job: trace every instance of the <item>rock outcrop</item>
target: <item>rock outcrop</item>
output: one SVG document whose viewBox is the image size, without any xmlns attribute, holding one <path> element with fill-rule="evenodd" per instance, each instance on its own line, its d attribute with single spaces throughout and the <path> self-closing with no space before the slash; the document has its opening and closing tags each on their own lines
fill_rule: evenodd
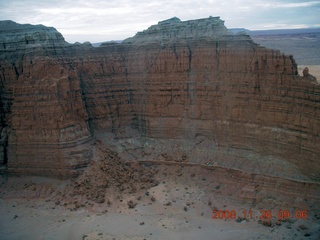
<svg viewBox="0 0 320 240">
<path fill-rule="evenodd" d="M 1 33 L 0 51 L 1 109 L 1 161 L 2 165 L 6 165 L 11 173 L 35 174 L 39 175 L 65 177 L 76 174 L 78 169 L 87 165 L 92 155 L 92 150 L 88 148 L 91 136 L 85 104 L 82 98 L 80 83 L 76 71 L 63 65 L 62 59 L 58 57 L 63 55 L 63 47 L 69 46 L 55 29 L 42 26 L 19 25 L 10 21 L 0 23 Z"/>
<path fill-rule="evenodd" d="M 211 142 L 213 149 L 224 148 L 226 157 L 229 151 L 245 151 L 239 160 L 249 155 L 266 156 L 282 159 L 296 168 L 299 173 L 313 180 L 320 180 L 320 87 L 317 82 L 298 75 L 296 64 L 292 56 L 283 55 L 280 51 L 267 49 L 254 43 L 248 35 L 230 35 L 220 18 L 211 18 L 183 22 L 176 18 L 164 21 L 120 43 L 107 43 L 96 49 L 87 44 L 70 45 L 65 42 L 60 34 L 51 28 L 10 23 L 11 27 L 4 28 L 8 23 L 0 24 L 2 35 L 10 35 L 1 38 L 0 46 L 1 130 L 0 154 L 1 164 L 7 166 L 9 172 L 16 173 L 48 174 L 56 176 L 69 176 L 77 173 L 88 164 L 93 155 L 91 146 L 92 132 L 103 132 L 124 133 L 134 129 L 145 138 L 194 140 L 200 136 Z M 33 38 L 32 42 L 22 37 L 24 29 Z M 187 158 L 191 162 L 202 162 L 198 159 Z M 15 26 L 18 30 L 16 36 L 11 29 Z M 16 39 L 13 45 L 8 44 Z"/>
</svg>

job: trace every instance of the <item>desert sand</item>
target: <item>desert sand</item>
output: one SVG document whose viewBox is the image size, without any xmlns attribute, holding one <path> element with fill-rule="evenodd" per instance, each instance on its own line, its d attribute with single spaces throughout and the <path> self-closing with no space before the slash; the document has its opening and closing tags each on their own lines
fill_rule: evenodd
<svg viewBox="0 0 320 240">
<path fill-rule="evenodd" d="M 315 77 L 316 77 L 318 82 L 320 82 L 320 66 L 318 65 L 298 65 L 298 70 L 300 75 L 304 75 L 303 74 L 302 72 L 305 67 L 308 67 L 309 69 L 309 73 Z"/>
<path fill-rule="evenodd" d="M 283 222 L 279 226 L 275 224 L 276 220 L 272 219 L 272 226 L 264 226 L 255 219 L 238 222 L 234 220 L 212 219 L 212 211 L 209 205 L 203 203 L 203 192 L 195 187 L 188 191 L 183 189 L 190 184 L 166 182 L 171 185 L 169 192 L 164 183 L 150 190 L 156 199 L 153 203 L 148 196 L 143 195 L 134 209 L 129 209 L 126 203 L 114 202 L 107 212 L 99 205 L 94 208 L 83 208 L 73 211 L 67 209 L 63 206 L 56 205 L 50 198 L 41 198 L 31 197 L 24 199 L 5 198 L 0 200 L 1 226 L 0 235 L 2 239 L 132 239 L 240 239 L 319 239 L 320 233 L 320 223 L 302 219 Z M 239 213 L 244 206 L 234 206 L 226 199 L 216 204 L 227 206 L 223 209 L 234 209 Z M 253 209 L 253 215 L 261 215 L 257 209 Z M 35 181 L 35 179 L 24 178 L 26 182 Z M 168 199 L 172 199 L 172 205 L 167 206 Z M 191 206 L 187 206 L 187 212 L 183 209 L 189 201 Z M 12 179 L 22 182 L 24 180 Z"/>
<path fill-rule="evenodd" d="M 96 159 L 81 177 L 69 180 L 59 180 L 37 177 L 15 177 L 3 178 L 0 188 L 0 213 L 1 217 L 0 234 L 1 239 L 102 239 L 142 239 L 281 239 L 319 239 L 320 235 L 319 208 L 316 204 L 319 198 L 311 199 L 303 199 L 298 195 L 286 195 L 280 187 L 279 191 L 271 191 L 251 180 L 251 174 L 217 166 L 183 164 L 172 161 L 159 161 L 155 164 L 145 161 L 139 164 L 134 163 L 126 168 L 128 162 L 124 162 L 114 151 L 101 148 L 101 141 L 97 141 Z M 237 213 L 235 218 L 220 215 L 221 219 L 213 219 L 214 210 L 218 211 L 223 210 Z M 277 211 L 288 209 L 292 215 L 286 220 L 278 221 Z M 261 210 L 270 210 L 273 215 L 270 220 L 260 220 Z M 303 219 L 297 219 L 294 213 L 301 209 L 307 209 L 307 217 Z M 280 178 L 276 180 L 279 185 L 284 184 Z M 121 183 L 114 187 L 113 180 Z M 123 178 L 119 171 L 126 173 Z M 246 219 L 243 215 L 246 210 Z M 104 183 L 104 188 L 99 187 Z M 122 181 L 116 178 L 122 177 Z M 107 161 L 113 159 L 112 163 Z"/>
</svg>

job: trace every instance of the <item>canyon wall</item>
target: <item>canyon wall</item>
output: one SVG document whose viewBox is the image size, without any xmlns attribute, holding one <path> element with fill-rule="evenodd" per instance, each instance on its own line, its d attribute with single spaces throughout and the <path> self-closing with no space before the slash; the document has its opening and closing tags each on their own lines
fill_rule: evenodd
<svg viewBox="0 0 320 240">
<path fill-rule="evenodd" d="M 77 170 L 86 167 L 92 156 L 92 151 L 89 147 L 92 137 L 89 129 L 87 112 L 82 96 L 80 84 L 76 71 L 63 65 L 61 57 L 63 53 L 63 48 L 68 46 L 61 34 L 54 29 L 42 26 L 18 25 L 9 21 L 1 22 L 2 33 L 0 46 L 1 114 L 1 144 L 2 148 L 1 163 L 7 166 L 10 173 L 18 173 L 48 176 L 67 177 L 79 174 Z"/>
<path fill-rule="evenodd" d="M 89 44 L 67 44 L 61 35 L 53 29 L 41 26 L 19 25 L 12 22 L 4 22 L 0 27 L 5 30 L 0 39 L 1 136 L 0 149 L 1 164 L 8 167 L 8 172 L 58 176 L 75 176 L 92 158 L 92 140 L 94 132 L 124 132 L 135 128 L 141 137 L 163 139 L 186 139 L 191 141 L 200 136 L 209 140 L 213 145 L 260 155 L 278 157 L 296 166 L 300 173 L 313 180 L 320 180 L 320 86 L 312 76 L 299 77 L 293 57 L 284 55 L 279 51 L 267 49 L 254 43 L 248 35 L 231 35 L 220 18 L 211 18 L 182 22 L 176 18 L 160 22 L 122 43 L 106 43 L 95 49 Z M 187 159 L 192 162 L 197 159 Z"/>
</svg>

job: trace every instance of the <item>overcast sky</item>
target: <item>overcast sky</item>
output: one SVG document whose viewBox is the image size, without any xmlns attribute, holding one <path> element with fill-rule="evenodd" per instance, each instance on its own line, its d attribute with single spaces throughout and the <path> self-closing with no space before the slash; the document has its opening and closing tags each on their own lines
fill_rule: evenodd
<svg viewBox="0 0 320 240">
<path fill-rule="evenodd" d="M 320 27 L 320 1 L 273 0 L 256 0 L 252 1 L 246 0 L 230 0 L 226 1 L 220 0 L 150 0 L 146 1 L 138 0 L 80 0 L 76 1 L 72 0 L 0 0 L 0 20 L 12 20 L 19 23 L 41 24 L 55 27 L 58 31 L 62 33 L 66 40 L 71 43 L 77 41 L 82 42 L 86 41 L 95 42 L 100 42 L 110 40 L 121 40 L 134 35 L 137 31 L 141 31 L 158 22 L 175 16 L 181 19 L 182 21 L 201 18 L 206 18 L 210 16 L 220 16 L 225 22 L 226 27 L 231 28 L 241 27 L 253 30 L 262 29 L 276 29 L 293 28 Z"/>
</svg>

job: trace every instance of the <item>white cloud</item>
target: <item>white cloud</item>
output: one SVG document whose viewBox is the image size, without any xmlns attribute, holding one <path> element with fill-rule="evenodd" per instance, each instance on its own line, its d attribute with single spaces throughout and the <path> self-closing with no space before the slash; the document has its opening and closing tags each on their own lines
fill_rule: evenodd
<svg viewBox="0 0 320 240">
<path fill-rule="evenodd" d="M 320 3 L 319 1 L 315 1 L 299 2 L 281 2 L 275 1 L 277 2 L 260 3 L 255 5 L 266 8 L 295 8 L 312 7 L 318 5 L 320 5 Z"/>
<path fill-rule="evenodd" d="M 97 16 L 109 15 L 110 14 L 115 15 L 120 14 L 118 15 L 127 14 L 133 11 L 129 8 L 119 8 L 121 7 L 107 9 L 103 9 L 90 7 L 90 8 L 81 7 L 77 7 L 75 8 L 54 8 L 40 9 L 36 9 L 39 13 L 51 15 L 68 14 L 83 14 L 92 16 L 96 15 Z"/>
<path fill-rule="evenodd" d="M 243 27 L 251 29 L 265 28 L 272 25 L 276 27 L 302 25 L 309 26 L 314 25 L 319 23 L 319 17 L 320 1 L 314 1 L 276 0 L 271 0 L 267 2 L 262 0 L 232 0 L 228 1 L 212 0 L 205 0 L 201 1 L 191 0 L 151 0 L 147 1 L 139 0 L 80 0 L 76 1 L 70 0 L 12 0 L 8 1 L 0 0 L 0 20 L 10 19 L 20 23 L 43 24 L 49 26 L 53 26 L 64 35 L 67 41 L 72 42 L 78 41 L 82 42 L 88 40 L 92 42 L 123 39 L 134 35 L 137 31 L 141 31 L 158 22 L 175 16 L 183 20 L 187 20 L 201 18 L 205 18 L 210 16 L 219 16 L 224 20 L 227 27 Z M 304 13 L 302 17 L 300 8 L 304 8 Z"/>
<path fill-rule="evenodd" d="M 261 29 L 295 29 L 306 28 L 309 26 L 305 24 L 283 24 L 269 23 L 265 23 L 267 24 L 262 24 L 260 28 Z"/>
</svg>

